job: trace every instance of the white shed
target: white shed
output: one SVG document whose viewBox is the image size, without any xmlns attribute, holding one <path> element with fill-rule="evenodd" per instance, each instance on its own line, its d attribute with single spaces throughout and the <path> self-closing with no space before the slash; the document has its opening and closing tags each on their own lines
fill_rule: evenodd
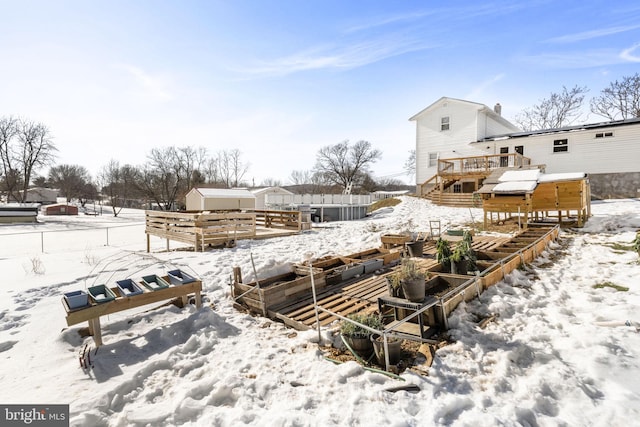
<svg viewBox="0 0 640 427">
<path fill-rule="evenodd" d="M 291 191 L 285 189 L 277 186 L 272 187 L 268 187 L 250 190 L 252 194 L 254 194 L 256 198 L 256 209 L 265 209 L 267 206 L 267 200 L 266 202 L 267 195 L 294 195 Z"/>
<path fill-rule="evenodd" d="M 186 194 L 186 211 L 207 211 L 230 210 L 238 210 L 255 209 L 256 205 L 256 197 L 252 193 L 245 189 L 231 189 L 209 188 L 194 188 Z"/>
</svg>

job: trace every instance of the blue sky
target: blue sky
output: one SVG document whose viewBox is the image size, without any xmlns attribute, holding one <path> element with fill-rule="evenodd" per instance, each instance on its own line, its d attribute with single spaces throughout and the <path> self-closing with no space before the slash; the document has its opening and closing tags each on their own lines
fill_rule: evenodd
<svg viewBox="0 0 640 427">
<path fill-rule="evenodd" d="M 507 119 L 565 86 L 588 86 L 590 99 L 611 82 L 640 71 L 640 3 L 633 1 L 421 1 L 242 1 L 64 1 L 0 0 L 2 23 L 0 34 L 0 116 L 21 116 L 47 124 L 59 150 L 57 163 L 82 164 L 95 175 L 110 159 L 136 165 L 143 164 L 152 146 L 205 146 L 210 152 L 237 147 L 250 167 L 247 179 L 258 184 L 267 177 L 287 183 L 291 171 L 312 169 L 319 148 L 346 140 L 368 140 L 384 154 L 372 169 L 377 177 L 393 176 L 411 183 L 402 173 L 404 161 L 415 144 L 415 124 L 407 119 L 444 95 L 492 105 L 500 101 Z M 599 116 L 589 115 L 584 121 L 603 121 Z"/>
</svg>

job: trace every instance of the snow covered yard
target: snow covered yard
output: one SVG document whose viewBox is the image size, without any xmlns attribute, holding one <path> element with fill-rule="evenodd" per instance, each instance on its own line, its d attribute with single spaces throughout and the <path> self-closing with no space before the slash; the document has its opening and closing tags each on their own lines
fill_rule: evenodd
<svg viewBox="0 0 640 427">
<path fill-rule="evenodd" d="M 44 224 L 0 227 L 0 268 L 8 279 L 1 287 L 0 314 L 0 403 L 70 403 L 72 425 L 96 426 L 193 425 L 514 425 L 567 425 L 628 426 L 640 419 L 640 338 L 637 308 L 640 303 L 640 266 L 637 253 L 622 250 L 615 244 L 628 245 L 640 227 L 640 203 L 637 199 L 593 203 L 593 216 L 584 229 L 562 232 L 559 241 L 527 268 L 516 271 L 475 300 L 460 306 L 449 320 L 455 343 L 439 350 L 427 378 L 406 371 L 402 378 L 420 388 L 419 393 L 384 391 L 402 383 L 382 375 L 368 372 L 353 361 L 338 366 L 324 360 L 315 331 L 298 332 L 270 320 L 237 312 L 232 306 L 227 285 L 235 264 L 250 278 L 252 255 L 259 275 L 272 275 L 313 251 L 314 256 L 349 253 L 379 246 L 381 234 L 410 230 L 428 230 L 428 220 L 441 219 L 444 225 L 458 225 L 482 218 L 481 211 L 440 207 L 420 199 L 404 198 L 399 206 L 385 209 L 362 221 L 326 223 L 297 236 L 257 241 L 239 241 L 236 248 L 197 253 L 189 251 L 160 252 L 165 242 L 153 241 L 156 252 L 145 254 L 143 212 L 131 212 L 123 218 L 81 217 L 47 220 Z M 149 307 L 110 315 L 102 319 L 104 345 L 92 356 L 93 368 L 85 371 L 79 367 L 78 352 L 93 340 L 78 334 L 79 327 L 66 327 L 61 300 L 62 293 L 124 278 L 164 272 L 176 266 L 201 277 L 206 296 L 204 309 L 167 307 L 146 311 Z M 123 225 L 117 238 L 114 230 L 109 245 L 79 229 Z M 55 245 L 47 245 L 43 254 L 38 237 L 9 233 L 65 229 L 55 235 Z M 491 314 L 497 317 L 482 330 L 476 321 Z M 334 341 L 332 330 L 323 331 L 323 345 Z M 629 288 L 593 287 L 607 283 Z"/>
</svg>

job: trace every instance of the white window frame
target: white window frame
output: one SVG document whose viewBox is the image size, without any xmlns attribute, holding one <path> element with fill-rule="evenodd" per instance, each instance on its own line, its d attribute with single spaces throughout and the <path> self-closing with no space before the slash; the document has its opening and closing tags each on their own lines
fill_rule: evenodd
<svg viewBox="0 0 640 427">
<path fill-rule="evenodd" d="M 438 152 L 429 152 L 428 155 L 428 167 L 436 167 L 438 163 L 438 157 L 439 159 Z"/>
<path fill-rule="evenodd" d="M 558 139 L 553 141 L 553 154 L 561 153 L 565 153 L 569 151 L 568 148 L 568 140 L 569 139 L 566 138 L 562 139 Z"/>
<path fill-rule="evenodd" d="M 450 130 L 450 116 L 442 116 L 440 121 L 441 131 L 446 131 Z"/>
<path fill-rule="evenodd" d="M 595 138 L 600 139 L 600 138 L 604 138 L 613 137 L 614 135 L 615 134 L 611 131 L 607 131 L 609 132 L 599 132 L 595 134 Z"/>
</svg>

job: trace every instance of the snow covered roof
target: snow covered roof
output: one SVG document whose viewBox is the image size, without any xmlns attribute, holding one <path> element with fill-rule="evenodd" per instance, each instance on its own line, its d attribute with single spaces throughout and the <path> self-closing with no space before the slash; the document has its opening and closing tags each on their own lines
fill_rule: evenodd
<svg viewBox="0 0 640 427">
<path fill-rule="evenodd" d="M 194 190 L 201 194 L 204 198 L 249 198 L 254 199 L 255 195 L 245 189 L 231 189 L 209 188 L 194 188 Z"/>
<path fill-rule="evenodd" d="M 531 169 L 529 170 L 506 171 L 499 177 L 498 182 L 524 181 L 532 181 L 536 182 L 539 178 L 541 174 L 539 169 Z"/>
<path fill-rule="evenodd" d="M 537 169 L 531 169 L 529 170 L 505 171 L 498 179 L 498 183 L 488 183 L 483 185 L 477 192 L 482 194 L 495 193 L 509 193 L 516 194 L 529 193 L 533 192 L 539 183 L 543 183 L 583 179 L 587 176 L 584 172 L 565 173 L 543 174 Z"/>
<path fill-rule="evenodd" d="M 576 125 L 557 128 L 546 129 L 527 131 L 522 131 L 500 135 L 489 136 L 481 140 L 471 143 L 473 144 L 482 143 L 482 142 L 516 138 L 521 138 L 540 135 L 564 133 L 571 132 L 613 127 L 633 125 L 640 123 L 640 118 L 629 118 L 631 119 L 626 119 L 603 122 Z"/>
<path fill-rule="evenodd" d="M 493 188 L 493 193 L 525 193 L 532 192 L 538 185 L 537 181 L 509 181 L 496 184 Z"/>
<path fill-rule="evenodd" d="M 584 179 L 588 174 L 581 172 L 576 172 L 574 173 L 561 173 L 543 174 L 539 177 L 538 181 L 539 183 L 546 182 L 566 181 L 571 180 L 577 180 Z"/>
<path fill-rule="evenodd" d="M 289 194 L 294 194 L 294 193 L 288 190 L 278 186 L 274 186 L 272 187 L 256 188 L 249 190 L 253 194 L 257 195 L 265 193 Z"/>
</svg>

